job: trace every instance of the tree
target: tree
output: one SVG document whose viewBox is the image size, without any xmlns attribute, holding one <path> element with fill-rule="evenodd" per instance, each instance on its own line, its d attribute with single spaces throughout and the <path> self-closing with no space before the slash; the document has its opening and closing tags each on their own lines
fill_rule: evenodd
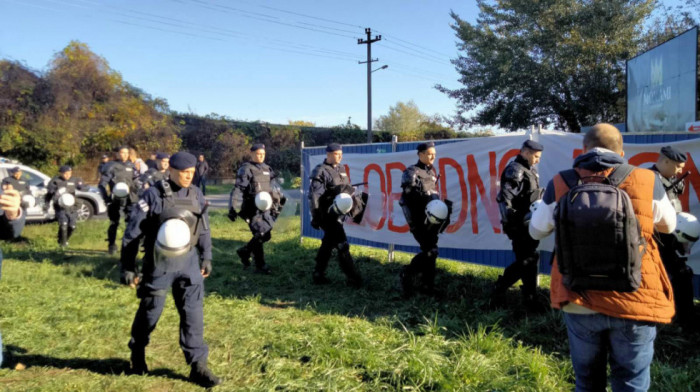
<svg viewBox="0 0 700 392">
<path fill-rule="evenodd" d="M 425 114 L 421 113 L 416 104 L 411 100 L 406 103 L 398 102 L 395 106 L 391 106 L 387 115 L 380 116 L 375 122 L 375 127 L 379 130 L 396 133 L 410 133 L 418 131 L 421 126 L 422 122 L 428 118 Z"/>
<path fill-rule="evenodd" d="M 463 87 L 452 90 L 442 86 L 436 87 L 458 101 L 459 114 L 468 125 L 497 125 L 512 131 L 525 128 L 536 123 L 553 124 L 564 130 L 579 132 L 582 126 L 602 121 L 619 122 L 624 121 L 625 75 L 625 61 L 637 54 L 644 45 L 644 26 L 656 4 L 656 0 L 497 0 L 477 0 L 480 12 L 474 25 L 463 20 L 453 11 L 454 29 L 459 40 L 458 49 L 462 52 L 454 62 Z"/>
<path fill-rule="evenodd" d="M 288 125 L 292 126 L 301 127 L 314 127 L 317 125 L 313 122 L 312 122 L 301 120 L 294 120 L 296 121 L 289 120 L 288 123 Z"/>
</svg>

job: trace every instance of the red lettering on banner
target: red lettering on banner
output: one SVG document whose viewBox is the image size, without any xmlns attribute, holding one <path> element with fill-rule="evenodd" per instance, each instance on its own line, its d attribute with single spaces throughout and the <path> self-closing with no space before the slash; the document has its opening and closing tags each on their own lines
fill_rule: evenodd
<svg viewBox="0 0 700 392">
<path fill-rule="evenodd" d="M 684 171 L 691 171 L 684 181 L 686 186 L 686 189 L 680 197 L 681 202 L 683 211 L 689 211 L 689 189 L 691 185 L 694 190 L 699 201 L 700 199 L 700 174 L 698 171 L 690 153 L 686 152 L 688 159 L 684 168 Z"/>
<path fill-rule="evenodd" d="M 499 163 L 498 170 L 499 177 L 503 171 L 510 160 L 515 157 L 519 154 L 519 149 L 512 149 L 508 151 L 507 151 L 501 159 Z"/>
<path fill-rule="evenodd" d="M 474 234 L 478 234 L 478 221 L 476 203 L 477 196 L 476 192 L 478 191 L 480 196 L 481 201 L 486 210 L 487 216 L 492 226 L 493 230 L 497 233 L 497 228 L 500 227 L 500 220 L 499 211 L 495 200 L 496 196 L 495 178 L 491 177 L 490 195 L 487 198 L 484 184 L 479 174 L 477 165 L 473 155 L 469 154 L 466 158 L 467 163 L 468 177 L 470 196 L 470 207 L 472 223 L 472 230 Z M 494 165 L 495 163 L 495 155 L 494 157 Z"/>
<path fill-rule="evenodd" d="M 400 162 L 392 162 L 386 164 L 387 191 L 388 193 L 388 222 L 387 226 L 390 231 L 400 233 L 405 233 L 409 231 L 409 226 L 406 224 L 399 226 L 394 225 L 393 218 L 393 211 L 396 202 L 400 200 L 402 192 L 393 192 L 392 175 L 392 170 L 397 170 L 402 173 L 406 168 L 404 164 Z"/>
<path fill-rule="evenodd" d="M 628 163 L 635 166 L 639 166 L 642 164 L 651 162 L 654 163 L 658 160 L 659 154 L 658 152 L 641 152 L 629 158 Z"/>
<path fill-rule="evenodd" d="M 499 179 L 498 174 L 499 174 L 496 169 L 496 153 L 493 151 L 489 151 L 489 173 L 491 178 L 490 187 L 491 196 L 491 200 L 495 200 L 497 194 L 499 190 L 498 183 Z M 493 226 L 494 232 L 497 234 L 501 232 L 500 222 L 499 218 L 499 225 L 497 226 Z M 497 215 L 500 217 L 500 211 Z"/>
<path fill-rule="evenodd" d="M 445 173 L 445 166 L 448 165 L 452 167 L 456 170 L 458 176 L 460 189 L 461 189 L 461 206 L 457 220 L 452 224 L 447 227 L 446 232 L 451 233 L 455 232 L 461 228 L 465 222 L 467 217 L 468 200 L 467 185 L 464 178 L 464 171 L 457 161 L 451 158 L 440 158 L 438 161 L 439 170 L 441 174 L 440 179 L 440 190 L 442 198 L 444 199 L 448 198 L 447 189 L 446 185 L 447 181 Z M 453 211 L 454 214 L 457 211 Z"/>
<path fill-rule="evenodd" d="M 370 171 L 376 171 L 380 178 L 380 186 L 382 202 L 381 212 L 379 222 L 373 221 L 373 217 L 377 215 L 372 213 L 370 203 L 367 205 L 363 221 L 368 223 L 373 230 L 381 230 L 386 219 L 385 211 L 386 212 L 387 195 L 385 177 L 381 167 L 377 164 L 373 163 L 365 166 L 364 173 L 363 182 L 368 182 L 369 175 Z M 368 185 L 365 185 L 365 189 L 368 189 Z"/>
</svg>

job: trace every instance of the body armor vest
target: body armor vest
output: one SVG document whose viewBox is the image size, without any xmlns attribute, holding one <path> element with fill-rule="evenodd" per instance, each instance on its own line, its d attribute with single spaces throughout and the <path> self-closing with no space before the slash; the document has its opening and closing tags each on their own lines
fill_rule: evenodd
<svg viewBox="0 0 700 392">
<path fill-rule="evenodd" d="M 196 192 L 191 189 L 187 197 L 180 196 L 175 192 L 173 192 L 168 181 L 160 181 L 156 184 L 160 191 L 163 202 L 162 211 L 159 215 L 159 223 L 162 224 L 169 219 L 181 219 L 187 223 L 190 229 L 190 248 L 188 252 L 181 256 L 176 258 L 168 258 L 160 259 L 156 257 L 155 262 L 160 268 L 168 272 L 178 271 L 185 267 L 187 262 L 192 255 L 196 251 L 195 247 L 198 243 L 200 234 L 205 224 L 202 211 Z"/>
<path fill-rule="evenodd" d="M 261 192 L 265 192 L 272 193 L 271 180 L 271 174 L 270 167 L 265 164 L 258 165 L 249 163 L 248 165 L 253 176 L 250 182 L 249 193 L 254 197 L 257 193 Z"/>
</svg>

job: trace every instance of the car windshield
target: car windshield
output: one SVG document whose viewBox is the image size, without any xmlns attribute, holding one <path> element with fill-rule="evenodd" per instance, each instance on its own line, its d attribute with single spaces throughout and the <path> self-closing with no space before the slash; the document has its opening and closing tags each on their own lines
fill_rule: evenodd
<svg viewBox="0 0 700 392">
<path fill-rule="evenodd" d="M 27 170 L 23 170 L 22 172 L 21 179 L 26 181 L 28 185 L 35 186 L 39 186 L 40 184 L 44 184 L 44 182 L 43 178 L 34 173 L 31 172 Z"/>
</svg>

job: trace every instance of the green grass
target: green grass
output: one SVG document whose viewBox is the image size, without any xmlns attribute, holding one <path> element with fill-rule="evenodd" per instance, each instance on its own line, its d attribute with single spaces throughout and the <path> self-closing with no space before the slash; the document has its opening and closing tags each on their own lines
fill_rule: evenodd
<svg viewBox="0 0 700 392">
<path fill-rule="evenodd" d="M 329 276 L 335 283 L 322 287 L 310 285 L 310 275 L 319 241 L 306 238 L 300 246 L 298 217 L 282 217 L 266 250 L 274 276 L 258 276 L 242 269 L 233 251 L 250 237 L 243 222 L 230 223 L 221 211 L 212 211 L 214 273 L 206 281 L 205 338 L 210 348 L 210 368 L 225 381 L 217 390 L 344 391 L 556 391 L 572 389 L 573 374 L 568 356 L 566 332 L 557 311 L 533 316 L 523 311 L 517 288 L 508 292 L 512 308 L 491 312 L 486 305 L 488 290 L 499 270 L 439 259 L 437 283 L 443 295 L 440 299 L 420 296 L 404 301 L 397 291 L 398 270 L 412 255 L 397 253 L 395 263 L 386 263 L 386 252 L 354 246 L 351 251 L 360 264 L 368 285 L 358 291 L 345 286 L 336 262 L 330 263 Z M 151 373 L 147 376 L 126 376 L 130 325 L 138 305 L 134 290 L 118 284 L 118 258 L 107 255 L 104 239 L 107 220 L 81 223 L 67 252 L 59 251 L 55 243 L 56 224 L 30 225 L 25 230 L 26 243 L 2 243 L 5 256 L 0 292 L 0 325 L 8 364 L 0 372 L 0 391 L 200 391 L 185 379 L 189 371 L 178 345 L 178 316 L 170 296 L 146 353 Z M 652 377 L 652 389 L 665 391 L 700 390 L 698 335 L 683 335 L 675 326 L 660 328 Z M 27 365 L 26 370 L 11 370 L 18 362 Z"/>
</svg>

